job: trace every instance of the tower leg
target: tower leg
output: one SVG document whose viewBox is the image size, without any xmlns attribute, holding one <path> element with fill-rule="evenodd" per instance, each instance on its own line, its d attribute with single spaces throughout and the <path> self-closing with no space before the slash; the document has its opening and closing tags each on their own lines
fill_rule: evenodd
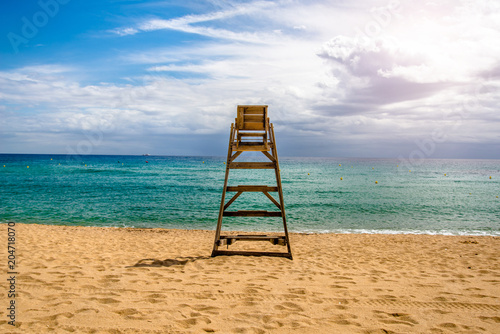
<svg viewBox="0 0 500 334">
<path fill-rule="evenodd" d="M 223 215 L 224 209 L 225 197 L 227 186 L 230 168 L 229 167 L 232 154 L 232 146 L 234 135 L 234 124 L 231 124 L 231 128 L 229 142 L 228 152 L 226 164 L 226 168 L 224 184 L 219 212 L 215 238 L 213 248 L 212 256 L 216 256 L 214 254 L 218 249 L 218 242 L 220 237 Z"/>
<path fill-rule="evenodd" d="M 272 141 L 272 147 L 271 145 L 272 154 L 275 160 L 275 171 L 278 190 L 280 204 L 282 216 L 284 230 L 289 258 L 292 259 L 292 255 L 289 237 L 286 220 L 284 200 L 282 189 L 282 185 L 281 180 L 279 163 L 276 142 L 274 132 L 273 124 L 270 124 L 270 129 Z"/>
</svg>

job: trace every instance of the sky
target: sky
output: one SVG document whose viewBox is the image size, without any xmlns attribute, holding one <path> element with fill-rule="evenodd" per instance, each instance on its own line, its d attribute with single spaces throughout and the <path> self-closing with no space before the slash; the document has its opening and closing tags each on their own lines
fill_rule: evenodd
<svg viewBox="0 0 500 334">
<path fill-rule="evenodd" d="M 274 125 L 279 156 L 303 156 L 397 158 L 415 165 L 427 158 L 475 158 L 500 159 L 500 42 L 500 2 L 479 0 L 391 1 L 294 0 L 260 1 L 210 0 L 206 1 L 64 0 L 2 1 L 0 9 L 0 153 L 87 154 L 226 155 L 230 127 L 239 104 L 269 105 L 269 117 Z"/>
</svg>

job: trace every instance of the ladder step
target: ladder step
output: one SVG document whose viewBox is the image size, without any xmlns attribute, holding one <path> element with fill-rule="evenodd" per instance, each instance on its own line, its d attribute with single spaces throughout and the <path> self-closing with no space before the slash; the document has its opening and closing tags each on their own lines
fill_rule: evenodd
<svg viewBox="0 0 500 334">
<path fill-rule="evenodd" d="M 228 235 L 226 236 L 222 235 L 221 234 L 220 239 L 229 239 L 240 240 L 261 241 L 266 241 L 276 239 L 276 240 L 281 239 L 286 240 L 286 236 L 281 236 L 261 235 Z"/>
<path fill-rule="evenodd" d="M 239 131 L 238 136 L 243 137 L 263 137 L 267 135 L 267 133 L 265 132 L 259 132 L 261 133 L 253 132 L 252 133 L 246 132 L 240 132 Z"/>
<path fill-rule="evenodd" d="M 282 213 L 278 211 L 253 210 L 241 210 L 237 211 L 227 211 L 223 212 L 223 216 L 234 216 L 259 217 L 281 217 Z"/>
<path fill-rule="evenodd" d="M 239 141 L 237 144 L 240 146 L 244 145 L 247 146 L 257 146 L 266 144 L 262 141 Z"/>
<path fill-rule="evenodd" d="M 233 162 L 229 164 L 229 168 L 232 169 L 275 169 L 276 165 L 272 162 Z"/>
<path fill-rule="evenodd" d="M 289 252 L 285 253 L 275 252 L 269 252 L 261 251 L 263 252 L 255 251 L 237 251 L 217 250 L 213 250 L 211 257 L 212 255 L 212 257 L 224 255 L 227 256 L 237 255 L 244 256 L 265 256 L 280 257 L 284 257 L 290 259 L 292 259 L 292 254 Z"/>
<path fill-rule="evenodd" d="M 226 188 L 228 192 L 238 192 L 242 191 L 251 192 L 276 192 L 278 191 L 278 187 L 272 187 L 264 185 L 240 185 L 236 186 L 229 186 Z"/>
<path fill-rule="evenodd" d="M 233 150 L 238 151 L 268 151 L 270 150 L 269 145 L 267 146 L 261 143 L 247 145 L 246 141 L 245 143 L 241 143 L 238 145 L 234 144 L 233 146 Z"/>
<path fill-rule="evenodd" d="M 231 245 L 237 241 L 241 240 L 242 241 L 269 241 L 274 245 L 278 245 L 285 246 L 287 242 L 286 236 L 280 236 L 258 235 L 230 235 L 228 236 L 220 236 L 220 239 L 218 241 L 218 246 Z"/>
</svg>

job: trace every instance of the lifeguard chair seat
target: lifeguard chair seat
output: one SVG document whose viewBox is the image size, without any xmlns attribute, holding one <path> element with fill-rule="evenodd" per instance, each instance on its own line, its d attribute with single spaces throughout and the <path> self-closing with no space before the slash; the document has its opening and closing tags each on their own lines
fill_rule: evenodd
<svg viewBox="0 0 500 334">
<path fill-rule="evenodd" d="M 235 142 L 233 148 L 236 151 L 270 151 L 270 146 L 268 140 L 269 122 L 267 106 L 247 105 L 239 105 L 237 108 L 237 117 L 235 120 L 235 127 L 236 133 Z"/>
</svg>

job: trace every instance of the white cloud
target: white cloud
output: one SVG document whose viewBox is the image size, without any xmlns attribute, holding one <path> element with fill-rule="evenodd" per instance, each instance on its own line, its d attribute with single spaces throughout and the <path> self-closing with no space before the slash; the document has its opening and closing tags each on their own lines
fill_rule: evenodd
<svg viewBox="0 0 500 334">
<path fill-rule="evenodd" d="M 111 32 L 121 36 L 133 35 L 139 32 L 140 31 L 135 28 L 129 27 L 125 28 L 117 28 L 110 31 Z"/>
<path fill-rule="evenodd" d="M 497 132 L 499 121 L 496 111 L 500 98 L 498 91 L 500 74 L 500 7 L 486 1 L 470 2 L 440 1 L 425 3 L 403 2 L 385 18 L 380 16 L 385 7 L 371 8 L 371 2 L 339 3 L 289 1 L 236 3 L 231 2 L 214 2 L 219 9 L 206 13 L 187 15 L 171 19 L 151 18 L 139 20 L 137 24 L 111 30 L 120 39 L 132 34 L 139 38 L 153 31 L 168 29 L 212 38 L 208 40 L 131 50 L 112 61 L 143 70 L 143 74 L 125 74 L 128 84 L 106 83 L 90 85 L 81 83 L 75 74 L 80 69 L 54 65 L 24 67 L 0 73 L 2 130 L 12 133 L 24 131 L 42 132 L 46 129 L 70 133 L 80 133 L 101 127 L 108 128 L 107 133 L 133 137 L 146 141 L 150 136 L 226 134 L 237 104 L 269 104 L 272 119 L 289 142 L 299 145 L 312 138 L 323 145 L 318 151 L 294 152 L 290 143 L 288 154 L 335 154 L 340 142 L 356 147 L 379 144 L 384 155 L 390 149 L 382 145 L 397 145 L 427 136 L 435 128 L 445 128 L 449 142 L 484 141 L 500 143 Z M 472 100 L 476 109 L 464 112 L 463 103 Z M 489 87 L 477 94 L 477 86 Z M 23 110 L 36 110 L 32 115 Z"/>
<path fill-rule="evenodd" d="M 116 29 L 111 31 L 121 36 L 166 29 L 173 30 L 210 37 L 256 43 L 261 43 L 267 40 L 272 41 L 274 40 L 273 34 L 254 32 L 238 31 L 211 27 L 207 25 L 201 25 L 202 23 L 206 24 L 214 21 L 218 21 L 231 18 L 238 16 L 247 16 L 255 14 L 257 15 L 270 10 L 279 4 L 270 1 L 257 1 L 253 2 L 229 6 L 223 10 L 204 14 L 190 15 L 172 19 L 162 19 L 156 18 L 152 19 L 148 19 L 140 23 L 135 27 L 128 27 Z"/>
</svg>

